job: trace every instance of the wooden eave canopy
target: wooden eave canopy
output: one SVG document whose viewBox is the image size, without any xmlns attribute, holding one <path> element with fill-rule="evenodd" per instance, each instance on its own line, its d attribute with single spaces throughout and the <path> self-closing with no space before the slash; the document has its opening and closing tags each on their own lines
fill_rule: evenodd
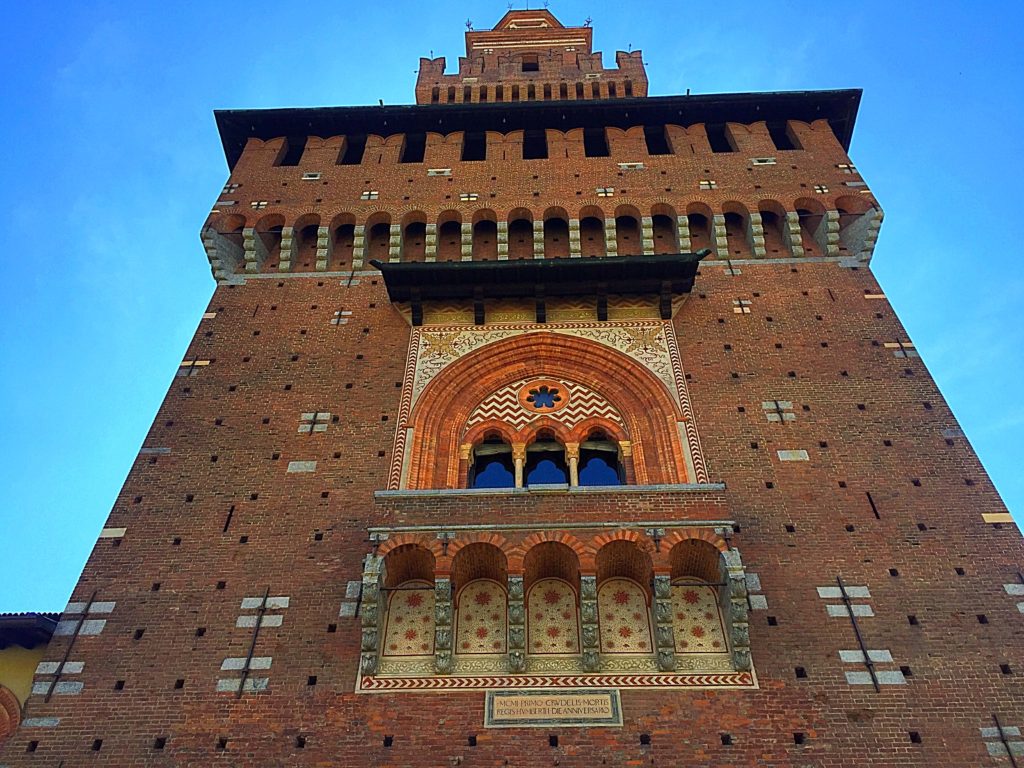
<svg viewBox="0 0 1024 768">
<path fill-rule="evenodd" d="M 465 300 L 473 301 L 475 324 L 486 323 L 486 304 L 488 300 L 505 299 L 532 300 L 536 302 L 538 322 L 546 322 L 545 302 L 547 298 L 577 296 L 597 296 L 596 312 L 598 320 L 607 320 L 607 298 L 609 294 L 641 294 L 658 296 L 660 317 L 671 319 L 673 297 L 692 291 L 699 261 L 711 252 L 706 249 L 696 253 L 636 256 L 471 262 L 395 263 L 371 260 L 371 264 L 382 272 L 390 299 L 394 303 L 407 303 L 411 306 L 413 325 L 423 325 L 423 302 Z"/>
<path fill-rule="evenodd" d="M 0 649 L 15 645 L 30 649 L 38 645 L 48 643 L 56 627 L 59 615 L 55 613 L 35 613 L 0 614 Z"/>
</svg>

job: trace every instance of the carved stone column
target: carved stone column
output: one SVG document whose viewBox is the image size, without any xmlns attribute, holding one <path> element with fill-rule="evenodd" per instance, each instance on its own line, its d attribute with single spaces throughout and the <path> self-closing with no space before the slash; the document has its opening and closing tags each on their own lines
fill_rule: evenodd
<svg viewBox="0 0 1024 768">
<path fill-rule="evenodd" d="M 658 669 L 665 672 L 674 671 L 676 667 L 674 630 L 673 629 L 673 612 L 671 596 L 671 583 L 669 574 L 659 574 L 654 576 L 654 599 L 655 641 Z"/>
<path fill-rule="evenodd" d="M 383 610 L 381 603 L 382 558 L 376 555 L 368 554 L 365 559 L 362 581 L 362 594 L 360 607 L 361 617 L 361 645 L 360 668 L 363 675 L 375 675 L 379 668 L 380 629 Z"/>
<path fill-rule="evenodd" d="M 434 669 L 437 674 L 451 674 L 453 662 L 452 653 L 452 614 L 453 610 L 452 603 L 451 583 L 448 577 L 435 577 L 435 638 Z"/>
<path fill-rule="evenodd" d="M 722 554 L 725 565 L 728 596 L 729 603 L 728 608 L 730 639 L 732 650 L 733 662 L 737 670 L 746 671 L 751 669 L 751 660 L 748 617 L 748 604 L 745 572 L 737 549 L 733 548 Z"/>
<path fill-rule="evenodd" d="M 472 455 L 473 445 L 469 443 L 460 445 L 459 454 L 459 476 L 458 481 L 459 487 L 469 487 L 469 471 Z"/>
<path fill-rule="evenodd" d="M 636 477 L 633 459 L 632 441 L 618 441 L 619 451 L 619 458 L 624 471 L 626 484 L 636 484 Z"/>
<path fill-rule="evenodd" d="M 508 575 L 508 663 L 509 671 L 515 673 L 524 672 L 526 668 L 525 641 L 524 581 L 522 575 Z"/>
<path fill-rule="evenodd" d="M 514 443 L 512 446 L 512 454 L 514 465 L 515 488 L 520 488 L 524 487 L 524 470 L 526 455 L 526 447 L 525 443 Z"/>
<path fill-rule="evenodd" d="M 601 666 L 599 642 L 597 594 L 596 575 L 591 575 L 581 576 L 581 593 L 580 597 L 582 660 L 584 671 L 599 671 Z"/>
<path fill-rule="evenodd" d="M 580 444 L 577 442 L 567 443 L 565 445 L 565 453 L 569 469 L 569 481 L 570 487 L 575 487 L 579 485 L 579 470 Z"/>
</svg>

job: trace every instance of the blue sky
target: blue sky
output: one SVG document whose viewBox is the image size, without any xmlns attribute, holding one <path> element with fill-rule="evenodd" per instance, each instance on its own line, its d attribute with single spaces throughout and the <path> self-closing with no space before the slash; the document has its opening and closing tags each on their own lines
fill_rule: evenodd
<svg viewBox="0 0 1024 768">
<path fill-rule="evenodd" d="M 0 50 L 6 118 L 0 124 L 0 213 L 8 268 L 2 286 L 3 401 L 0 530 L 0 611 L 62 609 L 148 429 L 214 287 L 197 233 L 227 174 L 211 111 L 226 108 L 411 103 L 419 55 L 446 55 L 451 72 L 463 47 L 464 21 L 488 28 L 506 11 L 506 3 L 247 3 L 243 6 L 135 1 L 128 3 L 21 3 L 7 7 L 7 40 Z M 865 94 L 850 154 L 887 212 L 873 269 L 1012 511 L 1024 510 L 1022 362 L 1024 349 L 1018 208 L 1007 194 L 1024 175 L 1020 136 L 1024 107 L 1023 7 L 1018 3 L 871 2 L 814 4 L 795 2 L 712 4 L 559 1 L 549 7 L 567 25 L 592 17 L 596 45 L 611 66 L 616 48 L 643 48 L 653 94 L 863 87 Z"/>
</svg>

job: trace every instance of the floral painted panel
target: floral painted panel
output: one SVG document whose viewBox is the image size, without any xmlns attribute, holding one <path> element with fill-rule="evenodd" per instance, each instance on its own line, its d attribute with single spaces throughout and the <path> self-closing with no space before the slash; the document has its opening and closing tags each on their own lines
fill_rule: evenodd
<svg viewBox="0 0 1024 768">
<path fill-rule="evenodd" d="M 459 593 L 456 620 L 457 625 L 455 651 L 459 654 L 502 654 L 506 652 L 507 631 L 506 592 L 497 582 L 487 579 L 477 579 L 466 585 Z"/>
<path fill-rule="evenodd" d="M 580 652 L 579 631 L 576 593 L 568 583 L 559 579 L 550 578 L 540 580 L 531 587 L 528 597 L 527 624 L 527 651 L 532 654 L 575 654 Z"/>
<path fill-rule="evenodd" d="M 673 626 L 675 637 L 676 653 L 722 653 L 728 651 L 724 626 L 715 589 L 701 582 L 686 582 L 672 585 Z"/>
<path fill-rule="evenodd" d="M 434 651 L 435 618 L 434 613 L 434 586 L 427 581 L 407 581 L 391 592 L 388 603 L 388 611 L 382 656 L 413 656 L 432 655 Z"/>
<path fill-rule="evenodd" d="M 600 632 L 601 653 L 633 654 L 648 654 L 652 652 L 652 641 L 649 610 L 646 596 L 641 587 L 632 580 L 621 578 L 611 578 L 603 582 L 598 593 L 598 605 Z"/>
</svg>

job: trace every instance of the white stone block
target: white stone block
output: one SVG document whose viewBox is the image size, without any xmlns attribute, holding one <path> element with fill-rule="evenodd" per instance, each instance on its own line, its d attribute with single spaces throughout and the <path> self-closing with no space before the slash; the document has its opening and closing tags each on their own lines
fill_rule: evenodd
<svg viewBox="0 0 1024 768">
<path fill-rule="evenodd" d="M 766 596 L 758 594 L 753 595 L 748 595 L 749 605 L 752 610 L 766 610 L 768 607 L 768 602 Z"/>
</svg>

